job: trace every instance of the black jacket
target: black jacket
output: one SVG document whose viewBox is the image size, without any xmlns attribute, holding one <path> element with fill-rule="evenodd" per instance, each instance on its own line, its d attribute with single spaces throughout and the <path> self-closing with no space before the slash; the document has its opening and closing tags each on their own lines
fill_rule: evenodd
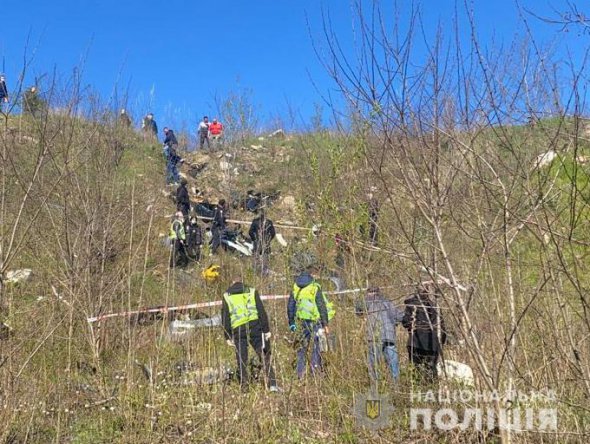
<svg viewBox="0 0 590 444">
<path fill-rule="evenodd" d="M 168 130 L 168 132 L 164 140 L 164 144 L 171 148 L 174 146 L 178 145 L 178 143 L 174 133 L 173 130 Z"/>
<path fill-rule="evenodd" d="M 255 292 L 255 302 L 258 315 L 258 321 L 253 321 L 258 323 L 263 333 L 266 333 L 270 331 L 268 317 L 257 290 Z M 232 337 L 231 319 L 229 309 L 225 298 L 223 298 L 221 316 L 224 333 L 226 339 L 231 339 Z M 246 287 L 242 282 L 235 282 L 227 289 L 226 293 L 233 294 L 245 293 L 250 291 L 250 287 Z"/>
<path fill-rule="evenodd" d="M 215 213 L 213 219 L 212 228 L 224 229 L 226 226 L 226 220 L 225 209 L 222 205 L 217 205 L 215 209 Z"/>
<path fill-rule="evenodd" d="M 189 194 L 186 185 L 180 185 L 177 189 L 176 196 L 177 210 L 183 212 L 185 215 L 189 213 L 190 209 L 190 203 Z"/>
<path fill-rule="evenodd" d="M 254 252 L 258 254 L 270 254 L 271 250 L 271 243 L 276 235 L 275 229 L 272 221 L 262 216 L 260 216 L 253 220 L 249 230 L 249 235 L 254 244 Z"/>
<path fill-rule="evenodd" d="M 7 87 L 5 81 L 1 81 L 0 84 L 0 100 L 4 101 L 3 100 L 8 97 L 8 92 Z"/>
<path fill-rule="evenodd" d="M 170 148 L 168 158 L 168 162 L 169 162 L 173 165 L 177 165 L 182 159 L 177 153 L 175 149 L 174 148 Z"/>
<path fill-rule="evenodd" d="M 409 331 L 408 347 L 428 352 L 439 353 L 446 340 L 446 335 L 444 321 L 442 315 L 438 316 L 436 311 L 440 314 L 440 309 L 437 309 L 432 300 L 427 293 L 418 293 L 403 301 L 406 305 L 404 315 L 402 321 L 402 325 Z M 437 335 L 440 328 L 440 341 Z"/>
<path fill-rule="evenodd" d="M 196 248 L 202 245 L 202 230 L 200 226 L 196 223 L 189 223 L 186 227 L 187 244 L 189 248 Z"/>
</svg>

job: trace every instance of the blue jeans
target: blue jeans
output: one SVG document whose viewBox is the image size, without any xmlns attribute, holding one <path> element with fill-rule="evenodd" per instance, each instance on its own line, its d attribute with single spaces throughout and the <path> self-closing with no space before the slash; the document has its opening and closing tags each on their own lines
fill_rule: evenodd
<svg viewBox="0 0 590 444">
<path fill-rule="evenodd" d="M 372 379 L 375 380 L 379 379 L 379 375 L 378 366 L 384 357 L 395 382 L 399 379 L 399 361 L 397 349 L 395 343 L 391 342 L 381 342 L 369 341 L 369 348 L 368 358 L 369 366 L 369 374 Z"/>
<path fill-rule="evenodd" d="M 179 182 L 180 179 L 178 170 L 177 165 L 170 161 L 167 161 L 167 183 L 170 184 L 175 182 Z"/>
<path fill-rule="evenodd" d="M 301 322 L 301 343 L 297 353 L 297 374 L 300 379 L 304 377 L 306 368 L 307 359 L 307 355 L 310 343 L 313 342 L 310 363 L 312 375 L 320 374 L 322 364 L 321 359 L 319 339 L 317 333 L 321 326 L 321 322 L 314 322 L 305 320 Z"/>
</svg>

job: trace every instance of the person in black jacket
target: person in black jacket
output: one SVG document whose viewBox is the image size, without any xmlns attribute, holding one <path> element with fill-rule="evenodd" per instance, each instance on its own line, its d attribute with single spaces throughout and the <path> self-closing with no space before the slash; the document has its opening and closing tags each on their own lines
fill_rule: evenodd
<svg viewBox="0 0 590 444">
<path fill-rule="evenodd" d="M 181 211 L 186 219 L 190 211 L 190 204 L 189 193 L 187 187 L 188 181 L 184 178 L 180 179 L 180 184 L 176 191 L 176 195 L 177 211 Z"/>
<path fill-rule="evenodd" d="M 0 111 L 2 108 L 2 104 L 4 103 L 8 103 L 9 99 L 9 96 L 7 86 L 5 80 L 5 76 L 2 74 L 0 74 Z"/>
<path fill-rule="evenodd" d="M 164 146 L 168 147 L 170 149 L 176 149 L 178 145 L 178 142 L 173 131 L 167 127 L 166 126 L 163 130 L 164 134 L 165 134 L 165 138 L 163 142 Z"/>
<path fill-rule="evenodd" d="M 200 259 L 200 253 L 202 242 L 202 229 L 198 224 L 196 216 L 193 213 L 190 218 L 189 222 L 186 227 L 187 248 L 186 248 L 188 257 L 192 260 L 198 262 Z"/>
<path fill-rule="evenodd" d="M 254 266 L 255 271 L 259 269 L 264 276 L 268 273 L 268 259 L 271 252 L 271 241 L 275 238 L 276 234 L 272 220 L 266 218 L 264 210 L 260 210 L 260 215 L 252 221 L 249 231 L 249 236 L 254 244 L 253 248 Z"/>
<path fill-rule="evenodd" d="M 153 113 L 149 113 L 142 119 L 142 129 L 146 138 L 153 138 L 151 137 L 157 138 L 158 132 L 157 124 L 154 118 Z"/>
<path fill-rule="evenodd" d="M 437 303 L 430 297 L 434 291 L 429 287 L 420 286 L 416 293 L 404 301 L 406 305 L 402 325 L 409 331 L 408 350 L 410 360 L 428 382 L 434 382 L 437 377 L 436 365 L 446 339 L 446 335 L 444 321 Z"/>
<path fill-rule="evenodd" d="M 263 365 L 266 384 L 270 391 L 278 391 L 274 370 L 271 364 L 271 346 L 270 342 L 271 336 L 267 314 L 258 292 L 255 288 L 245 286 L 239 278 L 235 278 L 233 283 L 227 290 L 223 297 L 221 314 L 222 324 L 226 341 L 231 346 L 236 347 L 236 356 L 238 368 L 238 376 L 243 390 L 248 389 L 248 342 L 253 347 Z"/>
<path fill-rule="evenodd" d="M 211 229 L 212 234 L 211 253 L 214 255 L 221 244 L 221 237 L 226 228 L 226 210 L 225 205 L 226 203 L 224 199 L 220 199 L 214 213 Z"/>
</svg>

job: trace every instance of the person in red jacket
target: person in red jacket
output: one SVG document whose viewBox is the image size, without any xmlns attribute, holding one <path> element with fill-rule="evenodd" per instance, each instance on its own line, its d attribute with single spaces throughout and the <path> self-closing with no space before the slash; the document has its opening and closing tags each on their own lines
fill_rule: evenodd
<svg viewBox="0 0 590 444">
<path fill-rule="evenodd" d="M 217 139 L 221 137 L 223 133 L 223 126 L 215 117 L 212 122 L 209 126 L 209 132 L 213 140 Z"/>
</svg>

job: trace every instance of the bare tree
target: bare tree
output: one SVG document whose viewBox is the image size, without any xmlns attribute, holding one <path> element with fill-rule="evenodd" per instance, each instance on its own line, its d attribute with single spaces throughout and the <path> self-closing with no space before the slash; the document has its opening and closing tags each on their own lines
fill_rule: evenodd
<svg viewBox="0 0 590 444">
<path fill-rule="evenodd" d="M 407 22 L 391 22 L 381 13 L 378 2 L 355 2 L 355 48 L 346 49 L 333 29 L 328 14 L 324 15 L 323 45 L 316 45 L 317 54 L 354 114 L 349 130 L 362 144 L 367 167 L 362 173 L 372 178 L 389 204 L 387 219 L 382 218 L 379 225 L 389 233 L 382 252 L 405 268 L 426 270 L 441 294 L 441 310 L 451 319 L 464 346 L 448 352 L 470 362 L 477 370 L 482 389 L 513 393 L 517 390 L 551 387 L 562 392 L 561 402 L 571 403 L 590 395 L 589 354 L 580 352 L 578 345 L 589 335 L 587 304 L 578 274 L 584 266 L 565 251 L 579 248 L 563 244 L 568 235 L 548 248 L 545 238 L 555 239 L 556 232 L 581 233 L 572 225 L 584 212 L 578 193 L 565 191 L 580 181 L 578 116 L 583 112 L 577 81 L 586 66 L 572 67 L 570 72 L 557 71 L 549 53 L 538 46 L 533 38 L 498 49 L 483 46 L 477 36 L 477 25 L 468 9 L 470 41 L 462 41 L 458 22 L 453 34 L 445 36 L 442 29 L 426 34 L 417 11 L 410 12 Z M 584 383 L 574 387 L 557 378 L 540 377 L 547 360 L 532 358 L 533 339 L 550 338 L 560 345 L 559 367 Z M 518 399 L 510 395 L 494 404 L 497 411 L 507 408 Z M 417 225 L 429 227 L 430 234 L 420 239 L 415 236 Z M 549 166 L 542 160 L 549 154 L 559 159 Z M 503 442 L 511 442 L 511 430 L 502 430 Z M 548 269 L 543 275 L 532 279 L 532 270 Z M 525 125 L 531 115 L 540 123 L 533 127 Z M 560 87 L 563 76 L 569 79 L 568 90 Z M 562 307 L 548 294 L 558 292 Z M 565 330 L 555 328 L 556 322 L 567 326 Z M 563 344 L 568 344 L 575 352 L 571 355 Z M 575 180 L 569 172 L 572 167 L 578 176 Z M 572 285 L 567 291 L 564 280 Z"/>
</svg>

